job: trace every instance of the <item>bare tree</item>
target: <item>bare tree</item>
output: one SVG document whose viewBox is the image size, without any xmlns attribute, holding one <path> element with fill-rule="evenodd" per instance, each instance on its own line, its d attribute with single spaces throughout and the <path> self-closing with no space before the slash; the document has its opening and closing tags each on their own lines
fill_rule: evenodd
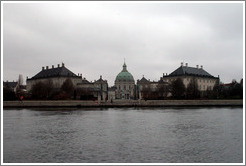
<svg viewBox="0 0 246 166">
<path fill-rule="evenodd" d="M 186 88 L 185 87 L 181 78 L 177 78 L 176 80 L 171 83 L 171 89 L 170 87 L 171 91 L 172 97 L 176 99 L 180 99 L 184 98 Z"/>
<path fill-rule="evenodd" d="M 31 90 L 32 98 L 35 99 L 46 99 L 46 96 L 45 91 L 46 91 L 45 87 L 46 87 L 44 83 L 40 81 L 40 82 L 35 83 L 32 87 Z"/>
<path fill-rule="evenodd" d="M 72 95 L 74 92 L 74 86 L 71 79 L 69 77 L 68 80 L 67 78 L 61 87 L 61 90 L 65 92 L 70 95 Z"/>
<path fill-rule="evenodd" d="M 193 78 L 188 85 L 186 91 L 186 97 L 189 99 L 195 99 L 200 98 L 200 92 L 198 88 L 197 82 L 196 82 L 195 78 Z"/>
<path fill-rule="evenodd" d="M 37 99 L 51 99 L 52 96 L 54 91 L 54 86 L 52 80 L 48 79 L 50 80 L 48 80 L 44 82 L 40 81 L 33 85 L 31 90 L 32 96 L 32 98 Z"/>
<path fill-rule="evenodd" d="M 171 90 L 169 85 L 164 83 L 165 82 L 159 82 L 157 89 L 158 89 L 158 97 L 159 99 L 163 99 L 167 98 L 169 93 L 170 93 Z"/>
</svg>

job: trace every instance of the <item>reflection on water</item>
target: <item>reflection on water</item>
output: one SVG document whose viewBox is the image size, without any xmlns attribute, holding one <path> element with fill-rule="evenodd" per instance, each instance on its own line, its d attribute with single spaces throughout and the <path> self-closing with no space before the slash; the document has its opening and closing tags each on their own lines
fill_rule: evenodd
<svg viewBox="0 0 246 166">
<path fill-rule="evenodd" d="M 242 162 L 243 158 L 243 109 L 241 108 L 177 108 L 146 108 L 142 109 L 138 108 L 116 108 L 104 109 L 86 108 L 72 109 L 68 108 L 56 109 L 52 108 L 46 109 L 23 109 L 17 110 L 9 109 L 3 111 L 3 162 L 20 163 L 33 163 L 37 162 L 42 163 L 57 163 L 61 162 L 70 163 L 191 163 L 195 162 L 204 163 L 235 163 Z"/>
</svg>

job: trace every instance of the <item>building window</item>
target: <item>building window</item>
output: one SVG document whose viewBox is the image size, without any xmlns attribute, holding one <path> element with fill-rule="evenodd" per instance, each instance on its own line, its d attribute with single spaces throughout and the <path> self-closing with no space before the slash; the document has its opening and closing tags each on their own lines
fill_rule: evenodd
<svg viewBox="0 0 246 166">
<path fill-rule="evenodd" d="M 120 90 L 121 89 L 120 86 L 120 84 L 118 89 Z"/>
<path fill-rule="evenodd" d="M 126 86 L 124 84 L 124 90 L 126 90 Z"/>
</svg>

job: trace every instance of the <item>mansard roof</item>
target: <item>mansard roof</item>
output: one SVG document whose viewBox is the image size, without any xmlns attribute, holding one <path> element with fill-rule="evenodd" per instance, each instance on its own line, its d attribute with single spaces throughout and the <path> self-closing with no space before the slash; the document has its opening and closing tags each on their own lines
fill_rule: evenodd
<svg viewBox="0 0 246 166">
<path fill-rule="evenodd" d="M 94 83 L 98 84 L 103 83 L 107 83 L 107 80 L 103 80 L 102 77 L 102 76 L 99 77 L 101 78 L 94 82 Z"/>
<path fill-rule="evenodd" d="M 82 79 L 80 83 L 76 84 L 78 85 L 87 84 L 94 84 L 90 82 L 84 78 L 85 79 Z"/>
<path fill-rule="evenodd" d="M 78 76 L 72 72 L 63 65 L 60 67 L 54 68 L 54 67 L 50 69 L 44 69 L 43 67 L 42 71 L 41 71 L 37 74 L 30 79 L 39 79 L 43 78 L 56 77 L 75 77 L 80 78 L 82 77 Z"/>
<path fill-rule="evenodd" d="M 13 82 L 15 81 L 11 82 L 6 81 L 8 82 L 3 82 L 3 86 L 5 87 L 14 88 L 17 86 L 18 82 Z"/>
<path fill-rule="evenodd" d="M 137 83 L 142 84 L 146 84 L 151 82 L 149 81 L 148 81 L 144 76 L 142 79 L 137 81 Z"/>
<path fill-rule="evenodd" d="M 175 76 L 194 76 L 203 77 L 207 77 L 216 78 L 207 72 L 202 68 L 197 68 L 185 66 L 181 66 L 178 68 L 170 74 L 168 76 L 164 76 L 164 77 Z"/>
</svg>

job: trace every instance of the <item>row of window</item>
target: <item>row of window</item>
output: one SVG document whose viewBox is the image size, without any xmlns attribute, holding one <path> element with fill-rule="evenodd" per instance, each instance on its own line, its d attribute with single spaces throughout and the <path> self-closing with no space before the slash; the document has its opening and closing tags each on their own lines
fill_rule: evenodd
<svg viewBox="0 0 246 166">
<path fill-rule="evenodd" d="M 131 88 L 132 90 L 131 85 L 127 86 L 125 84 L 122 88 L 119 84 L 118 87 L 119 90 L 131 90 Z M 127 88 L 128 86 L 128 89 Z"/>
<path fill-rule="evenodd" d="M 212 86 L 207 86 L 203 85 L 202 87 L 200 84 L 199 89 L 199 90 L 212 90 Z M 208 89 L 206 89 L 206 88 L 207 88 Z"/>
<path fill-rule="evenodd" d="M 198 79 L 199 82 L 202 83 L 200 82 L 207 83 L 215 83 L 215 80 L 208 80 L 202 79 Z M 170 79 L 165 80 L 168 82 L 170 81 L 171 82 L 176 80 L 176 78 L 172 78 Z M 191 78 L 185 78 L 184 81 L 190 82 L 191 80 Z"/>
</svg>

